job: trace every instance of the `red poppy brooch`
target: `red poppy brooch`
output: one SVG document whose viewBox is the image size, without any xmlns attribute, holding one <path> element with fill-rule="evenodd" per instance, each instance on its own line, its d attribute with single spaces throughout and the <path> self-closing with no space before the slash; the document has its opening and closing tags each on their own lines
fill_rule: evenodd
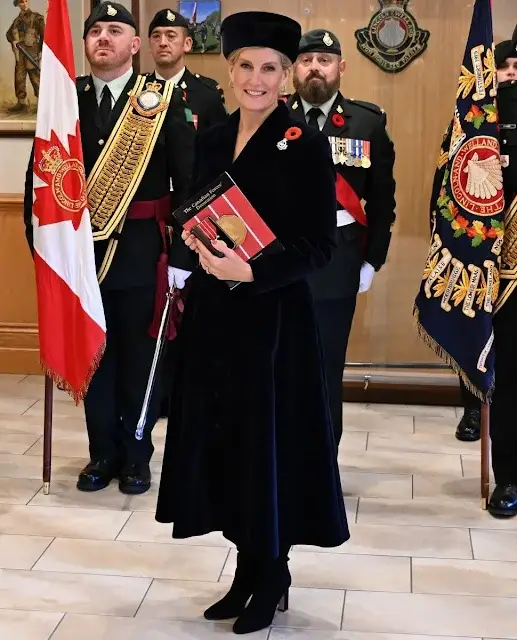
<svg viewBox="0 0 517 640">
<path fill-rule="evenodd" d="M 336 113 L 332 115 L 332 123 L 337 127 L 343 127 L 345 123 L 345 121 L 342 115 L 338 113 Z"/>
<path fill-rule="evenodd" d="M 302 134 L 302 130 L 298 127 L 292 127 L 288 128 L 284 134 L 284 138 L 277 143 L 277 148 L 280 150 L 286 150 L 288 145 L 288 141 L 292 141 L 298 139 Z"/>
</svg>

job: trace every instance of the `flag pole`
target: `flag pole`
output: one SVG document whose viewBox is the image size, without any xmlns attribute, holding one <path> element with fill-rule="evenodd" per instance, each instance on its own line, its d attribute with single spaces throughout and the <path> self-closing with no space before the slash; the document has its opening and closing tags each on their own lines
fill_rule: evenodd
<svg viewBox="0 0 517 640">
<path fill-rule="evenodd" d="M 489 405 L 485 403 L 482 403 L 481 408 L 481 505 L 483 510 L 487 509 L 489 494 L 489 434 L 490 418 Z"/>
<path fill-rule="evenodd" d="M 44 423 L 43 446 L 43 480 L 44 494 L 48 495 L 50 490 L 52 451 L 52 445 L 53 391 L 53 381 L 51 377 L 46 374 L 45 379 L 44 412 Z"/>
</svg>

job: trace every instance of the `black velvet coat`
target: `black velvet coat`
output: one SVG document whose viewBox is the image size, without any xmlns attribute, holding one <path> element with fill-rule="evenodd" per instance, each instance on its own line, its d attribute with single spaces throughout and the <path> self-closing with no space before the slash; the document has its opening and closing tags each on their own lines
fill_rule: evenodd
<svg viewBox="0 0 517 640">
<path fill-rule="evenodd" d="M 327 139 L 316 130 L 291 119 L 284 104 L 279 104 L 233 163 L 240 112 L 200 135 L 196 171 L 197 187 L 205 185 L 227 170 L 286 248 L 281 254 L 260 257 L 253 265 L 254 283 L 241 283 L 234 291 L 200 268 L 193 274 L 180 333 L 178 366 L 172 397 L 156 518 L 159 522 L 174 522 L 173 538 L 185 538 L 217 530 L 240 547 L 253 548 L 254 552 L 276 557 L 280 545 L 303 544 L 331 547 L 339 545 L 349 538 L 332 430 L 317 327 L 307 275 L 330 260 L 335 246 L 335 174 Z M 276 147 L 288 128 L 296 124 L 303 132 L 282 151 Z"/>
</svg>

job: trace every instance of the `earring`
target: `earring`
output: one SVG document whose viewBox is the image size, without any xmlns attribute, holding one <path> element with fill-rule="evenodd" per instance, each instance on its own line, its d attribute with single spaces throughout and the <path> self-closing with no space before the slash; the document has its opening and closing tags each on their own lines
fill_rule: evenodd
<svg viewBox="0 0 517 640">
<path fill-rule="evenodd" d="M 234 87 L 234 84 L 232 80 L 230 80 L 229 87 L 232 88 Z"/>
<path fill-rule="evenodd" d="M 280 93 L 282 94 L 286 92 L 286 86 L 284 85 L 283 84 L 280 88 Z"/>
</svg>

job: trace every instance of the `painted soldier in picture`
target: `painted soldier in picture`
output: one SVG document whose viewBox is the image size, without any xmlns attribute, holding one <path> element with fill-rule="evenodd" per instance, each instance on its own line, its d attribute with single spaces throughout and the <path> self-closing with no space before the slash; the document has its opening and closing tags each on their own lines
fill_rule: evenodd
<svg viewBox="0 0 517 640">
<path fill-rule="evenodd" d="M 15 61 L 14 78 L 15 94 L 17 102 L 8 111 L 12 113 L 22 113 L 28 111 L 27 82 L 27 76 L 30 81 L 36 98 L 38 97 L 40 80 L 40 68 L 39 68 L 44 36 L 44 16 L 30 9 L 30 0 L 13 0 L 13 5 L 19 8 L 20 12 L 11 25 L 6 34 L 6 38 L 11 45 Z"/>
</svg>

